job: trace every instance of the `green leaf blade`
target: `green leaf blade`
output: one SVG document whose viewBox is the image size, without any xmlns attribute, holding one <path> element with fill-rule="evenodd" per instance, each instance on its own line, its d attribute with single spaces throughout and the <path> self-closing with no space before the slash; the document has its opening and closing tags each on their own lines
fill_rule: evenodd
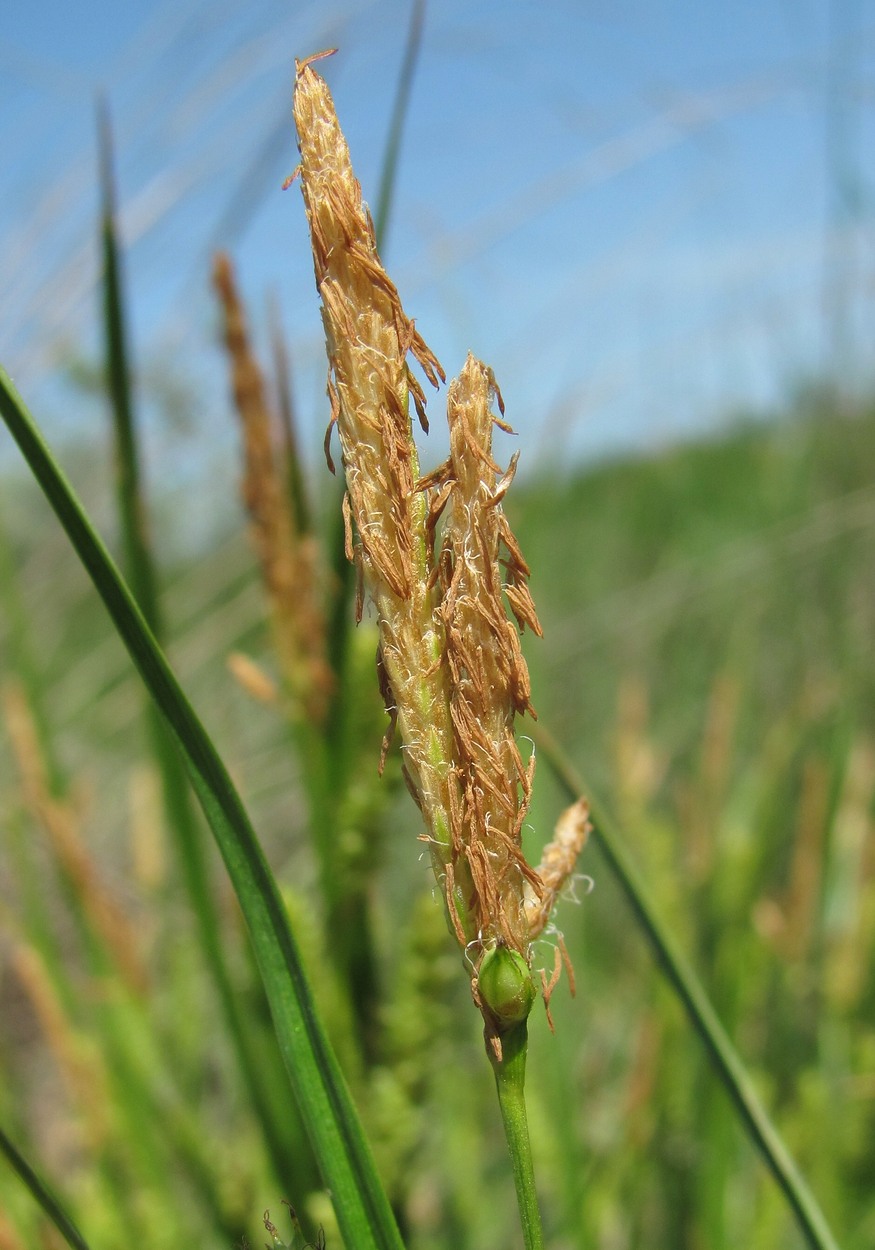
<svg viewBox="0 0 875 1250">
<path fill-rule="evenodd" d="M 345 1082 L 320 1021 L 277 887 L 242 803 L 213 744 L 179 686 L 131 594 L 5 371 L 0 367 L 0 412 L 95 586 L 182 755 L 187 772 L 223 858 L 248 925 L 286 1067 L 346 1243 L 357 1250 L 400 1250 L 402 1243 Z"/>
</svg>

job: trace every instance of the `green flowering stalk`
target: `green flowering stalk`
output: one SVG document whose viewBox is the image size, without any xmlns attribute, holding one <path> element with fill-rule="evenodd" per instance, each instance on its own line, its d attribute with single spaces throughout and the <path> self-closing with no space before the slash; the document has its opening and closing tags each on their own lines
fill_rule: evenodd
<svg viewBox="0 0 875 1250">
<path fill-rule="evenodd" d="M 501 507 L 517 463 L 503 471 L 492 457 L 492 428 L 504 428 L 502 400 L 491 371 L 471 355 L 447 392 L 451 455 L 435 472 L 421 478 L 409 401 L 426 431 L 425 395 L 409 364 L 411 356 L 435 388 L 444 378 L 444 371 L 403 309 L 396 288 L 381 265 L 371 222 L 328 89 L 309 59 L 297 64 L 294 109 L 301 156 L 300 179 L 309 224 L 328 352 L 331 425 L 338 430 L 346 482 L 347 553 L 359 570 L 358 617 L 366 594 L 375 606 L 379 628 L 379 672 L 391 726 L 401 733 L 404 775 L 423 816 L 435 876 L 444 894 L 450 926 L 467 957 L 475 1000 L 483 1013 L 491 1055 L 500 1065 L 503 1037 L 527 1017 L 536 993 L 530 969 L 532 940 L 546 925 L 558 891 L 573 868 L 569 845 L 545 855 L 546 878 L 526 863 L 521 847 L 521 830 L 529 806 L 534 760 L 522 761 L 513 730 L 516 716 L 532 712 L 528 672 L 518 639 L 523 627 L 542 632 L 527 584 L 529 570 Z M 585 812 L 576 825 L 578 851 L 587 831 Z"/>
</svg>

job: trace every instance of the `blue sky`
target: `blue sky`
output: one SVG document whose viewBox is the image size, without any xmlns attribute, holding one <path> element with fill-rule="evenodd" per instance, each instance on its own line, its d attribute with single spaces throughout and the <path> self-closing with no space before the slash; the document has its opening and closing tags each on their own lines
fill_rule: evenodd
<svg viewBox="0 0 875 1250">
<path fill-rule="evenodd" d="M 450 374 L 471 349 L 494 367 L 519 437 L 523 464 L 651 449 L 671 439 L 716 428 L 739 406 L 766 407 L 833 364 L 855 381 L 872 380 L 875 283 L 872 158 L 875 153 L 875 3 L 864 0 L 740 3 L 431 0 L 415 82 L 385 260 L 410 313 Z M 155 470 L 171 444 L 185 470 L 235 444 L 208 277 L 211 248 L 225 244 L 235 257 L 256 333 L 266 342 L 266 300 L 277 297 L 293 350 L 300 421 L 314 457 L 325 421 L 324 356 L 300 193 L 279 187 L 297 161 L 289 103 L 294 58 L 335 43 L 341 52 L 324 67 L 366 196 L 373 203 L 409 11 L 407 0 L 102 3 L 6 0 L 0 48 L 0 103 L 6 155 L 0 213 L 0 355 L 52 437 L 71 427 L 102 439 L 104 415 L 59 382 L 59 363 L 98 351 L 94 93 L 103 88 L 112 107 L 136 360 L 143 382 L 142 410 Z M 189 423 L 169 436 L 160 400 L 163 386 L 179 381 L 192 393 Z"/>
</svg>

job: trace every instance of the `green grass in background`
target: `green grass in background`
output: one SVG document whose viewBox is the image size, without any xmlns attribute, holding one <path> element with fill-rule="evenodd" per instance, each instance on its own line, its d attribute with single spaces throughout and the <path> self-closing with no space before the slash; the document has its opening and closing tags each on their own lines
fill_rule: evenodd
<svg viewBox="0 0 875 1250">
<path fill-rule="evenodd" d="M 533 679 L 545 717 L 609 800 L 661 910 L 702 974 L 715 1004 L 845 1244 L 865 1244 L 875 1215 L 870 1188 L 859 1181 L 872 1166 L 873 904 L 871 835 L 874 764 L 872 707 L 875 523 L 872 409 L 844 416 L 822 397 L 771 426 L 743 426 L 721 439 L 533 488 L 519 520 L 549 641 L 534 661 Z M 630 1245 L 785 1245 L 768 1188 L 762 1189 L 723 1099 L 662 989 L 648 980 L 628 916 L 595 853 L 588 867 L 598 886 L 579 911 L 582 995 L 591 1007 L 588 1078 L 581 1082 L 581 1106 L 589 1089 L 594 1124 L 627 1080 L 638 1105 L 640 1168 L 620 1183 L 639 1187 L 617 1211 L 625 1226 L 633 1209 L 642 1221 Z M 616 1137 L 601 1151 L 608 1172 L 625 1153 Z"/>
<path fill-rule="evenodd" d="M 875 1167 L 875 1033 L 871 978 L 875 915 L 871 824 L 875 745 L 872 720 L 875 522 L 873 412 L 842 416 L 824 399 L 772 425 L 744 426 L 711 443 L 525 484 L 508 504 L 529 562 L 547 639 L 528 647 L 537 710 L 616 813 L 657 904 L 697 969 L 846 1250 L 871 1245 L 875 1214 L 869 1179 Z M 76 1087 L 64 1050 L 83 1048 L 97 1072 L 105 1059 L 92 1053 L 106 1004 L 71 927 L 70 904 L 4 769 L 3 883 L 30 879 L 31 893 L 3 886 L 6 955 L 39 918 L 60 940 L 58 983 L 68 985 L 64 1030 L 54 1038 L 6 964 L 2 1039 L 3 1117 L 70 1196 L 94 1246 L 116 1244 L 119 1203 L 144 1245 L 230 1244 L 206 1216 L 208 1197 L 196 1187 L 198 1144 L 207 1155 L 225 1226 L 244 1227 L 258 1246 L 260 1211 L 307 1195 L 277 1193 L 193 947 L 178 879 L 138 867 L 131 840 L 143 807 L 129 808 L 125 792 L 135 778 L 150 784 L 136 724 L 116 728 L 135 692 L 75 567 L 61 559 L 51 580 L 52 616 L 40 608 L 46 588 L 27 578 L 21 588 L 34 652 L 43 660 L 57 755 L 91 792 L 83 838 L 141 935 L 144 956 L 154 967 L 146 1025 L 166 1047 L 150 1076 L 160 1090 L 169 1053 L 187 1085 L 194 1143 L 182 1122 L 138 1162 L 126 1163 L 124 1100 L 108 1105 L 103 1169 L 95 1172 L 86 1098 Z M 578 998 L 555 997 L 556 1038 L 534 1018 L 529 1069 L 532 1129 L 549 1245 L 794 1247 L 802 1241 L 650 957 L 593 843 L 582 862 L 596 889 L 558 914 L 578 973 Z M 383 1175 L 411 1246 L 498 1247 L 515 1241 L 512 1190 L 473 1013 L 416 845 L 415 813 L 398 787 L 373 887 L 381 974 L 382 1063 L 353 1079 Z M 167 598 L 171 643 L 187 686 L 238 775 L 291 907 L 339 1051 L 349 1050 L 343 996 L 325 974 L 314 894 L 315 870 L 296 812 L 300 784 L 281 717 L 248 701 L 224 673 L 224 655 L 238 645 L 268 660 L 245 544 L 226 538 L 220 553 L 173 571 Z M 39 569 L 54 541 L 34 499 L 14 489 L 5 520 L 15 568 Z M 361 631 L 352 654 L 365 708 L 359 803 L 366 809 L 380 731 L 370 641 Z M 37 1215 L 11 1174 L 2 1172 L 0 1208 L 23 1245 L 44 1245 Z M 542 841 L 562 802 L 542 760 L 531 821 Z M 263 1002 L 238 954 L 233 972 L 258 1024 Z M 77 673 L 74 721 L 52 688 Z M 305 1215 L 333 1235 L 327 1207 L 314 1191 Z M 240 925 L 227 899 L 221 924 L 232 934 Z M 75 625 L 68 636 L 56 626 L 67 602 Z M 193 1176 L 180 1175 L 178 1158 L 187 1141 Z"/>
</svg>

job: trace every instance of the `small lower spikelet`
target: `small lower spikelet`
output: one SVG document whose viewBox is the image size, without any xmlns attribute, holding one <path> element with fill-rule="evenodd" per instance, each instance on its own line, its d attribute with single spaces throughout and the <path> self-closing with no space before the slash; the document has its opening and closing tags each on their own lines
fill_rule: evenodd
<svg viewBox="0 0 875 1250">
<path fill-rule="evenodd" d="M 557 823 L 553 840 L 544 847 L 541 861 L 536 870 L 540 883 L 540 893 L 529 888 L 526 892 L 525 910 L 529 936 L 532 941 L 541 934 L 546 927 L 559 895 L 574 873 L 578 858 L 592 831 L 589 815 L 589 806 L 585 799 L 579 799 L 562 813 Z"/>
</svg>

